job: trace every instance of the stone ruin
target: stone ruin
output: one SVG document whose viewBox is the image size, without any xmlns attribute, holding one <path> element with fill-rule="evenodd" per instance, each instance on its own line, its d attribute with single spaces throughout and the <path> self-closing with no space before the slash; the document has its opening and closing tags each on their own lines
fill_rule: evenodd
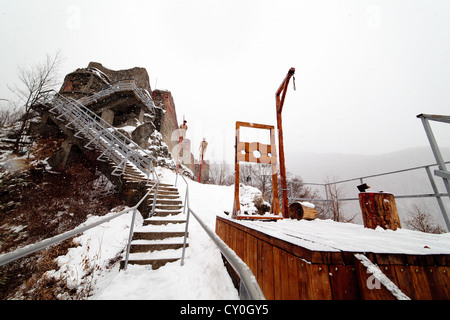
<svg viewBox="0 0 450 320">
<path fill-rule="evenodd" d="M 145 149 L 149 149 L 156 159 L 162 162 L 155 165 L 165 165 L 165 159 L 172 159 L 171 153 L 179 142 L 173 136 L 174 131 L 179 128 L 174 100 L 170 91 L 162 90 L 151 90 L 149 76 L 146 69 L 138 67 L 118 71 L 109 69 L 97 62 L 90 62 L 86 68 L 80 68 L 71 73 L 67 74 L 61 87 L 59 93 L 65 97 L 77 100 L 129 138 Z M 65 141 L 60 148 L 48 161 L 51 166 L 57 169 L 64 167 L 75 153 L 78 157 L 81 152 L 69 141 Z M 47 114 L 43 113 L 41 122 L 32 129 L 37 131 L 42 135 L 53 136 L 61 131 L 52 123 Z M 140 89 L 140 95 L 129 91 L 116 91 L 100 97 L 97 92 L 105 91 L 116 86 L 126 86 L 134 85 Z M 200 165 L 191 154 L 188 162 L 184 156 L 179 159 L 184 160 L 183 164 L 192 171 L 193 175 L 198 179 Z M 202 168 L 202 182 L 209 180 L 209 161 L 204 161 Z M 190 141 L 186 139 L 183 149 L 190 152 Z M 154 104 L 154 111 L 151 110 L 151 104 Z"/>
</svg>

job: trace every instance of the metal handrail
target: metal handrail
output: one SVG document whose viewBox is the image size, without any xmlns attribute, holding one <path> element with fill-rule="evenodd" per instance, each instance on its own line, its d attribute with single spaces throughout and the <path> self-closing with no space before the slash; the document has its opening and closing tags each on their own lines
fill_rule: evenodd
<svg viewBox="0 0 450 320">
<path fill-rule="evenodd" d="M 108 217 L 98 220 L 98 221 L 84 226 L 78 227 L 74 229 L 31 245 L 29 245 L 6 254 L 0 255 L 0 267 L 6 264 L 41 250 L 75 236 L 86 231 L 104 223 L 108 222 L 130 211 L 134 211 L 132 224 L 130 228 L 133 228 L 134 220 L 136 211 L 139 206 L 149 194 L 151 189 L 136 205 L 130 208 L 121 211 Z"/>
<path fill-rule="evenodd" d="M 321 186 L 325 187 L 325 191 L 326 199 L 300 198 L 289 197 L 289 201 L 309 201 L 328 202 L 351 201 L 355 201 L 360 199 L 358 198 L 347 198 L 329 199 L 327 187 L 331 185 L 339 184 L 358 180 L 362 184 L 364 179 L 383 176 L 393 174 L 405 172 L 415 170 L 421 169 L 425 169 L 434 193 L 420 194 L 401 195 L 397 195 L 394 197 L 398 199 L 409 198 L 430 198 L 434 197 L 437 201 L 448 230 L 450 231 L 450 220 L 448 216 L 447 211 L 443 203 L 441 198 L 450 196 L 450 193 L 443 193 L 438 191 L 436 184 L 431 173 L 430 167 L 439 165 L 437 164 L 428 164 L 430 165 L 425 165 L 382 173 L 358 177 L 358 178 L 347 179 L 333 182 L 325 183 L 313 183 L 303 182 L 299 183 L 293 182 L 289 182 L 290 185 L 295 184 L 312 185 Z M 450 161 L 445 161 L 444 164 L 449 164 Z"/>
<path fill-rule="evenodd" d="M 186 184 L 186 191 L 185 202 L 183 212 L 187 208 L 186 226 L 185 231 L 181 264 L 182 267 L 184 264 L 184 260 L 188 227 L 190 214 L 192 214 L 207 234 L 219 249 L 227 260 L 238 274 L 241 280 L 240 285 L 240 293 L 241 299 L 260 300 L 265 300 L 264 295 L 258 283 L 256 278 L 251 270 L 239 256 L 203 222 L 192 209 L 189 205 L 189 184 L 181 173 L 182 178 Z"/>
<path fill-rule="evenodd" d="M 78 132 L 74 135 L 84 134 L 85 138 L 90 140 L 85 147 L 89 148 L 90 143 L 95 143 L 95 146 L 100 148 L 103 152 L 97 159 L 100 160 L 104 155 L 115 162 L 118 168 L 122 167 L 122 174 L 128 160 L 132 163 L 150 178 L 150 172 L 155 180 L 158 176 L 155 174 L 152 160 L 156 161 L 154 157 L 103 119 L 76 100 L 66 98 L 55 91 L 55 96 L 53 100 L 53 106 L 49 111 L 54 114 L 56 109 L 60 112 L 57 118 L 61 121 L 64 116 L 67 128 L 73 125 Z"/>
<path fill-rule="evenodd" d="M 99 90 L 88 96 L 83 97 L 77 100 L 82 104 L 87 105 L 97 101 L 99 99 L 117 92 L 126 91 L 133 91 L 140 100 L 148 107 L 150 111 L 155 112 L 155 108 L 153 100 L 150 95 L 146 90 L 142 88 L 137 80 L 133 79 L 123 79 L 115 82 L 109 85 L 103 87 Z"/>
<path fill-rule="evenodd" d="M 130 251 L 132 238 L 134 231 L 134 225 L 137 209 L 144 200 L 151 192 L 156 186 L 156 189 L 154 195 L 152 210 L 152 212 L 149 216 L 153 216 L 155 209 L 155 204 L 157 196 L 159 185 L 159 180 L 157 183 L 152 186 L 144 196 L 134 207 L 132 219 L 128 241 L 124 266 L 124 270 L 127 270 L 128 263 L 129 259 L 129 255 Z"/>
</svg>

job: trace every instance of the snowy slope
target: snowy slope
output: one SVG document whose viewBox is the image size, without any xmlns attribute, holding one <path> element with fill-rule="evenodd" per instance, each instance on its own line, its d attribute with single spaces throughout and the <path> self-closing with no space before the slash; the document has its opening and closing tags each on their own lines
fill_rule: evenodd
<svg viewBox="0 0 450 320">
<path fill-rule="evenodd" d="M 219 251 L 192 216 L 189 225 L 190 237 L 184 266 L 180 266 L 180 261 L 169 263 L 157 270 L 144 266 L 129 265 L 126 271 L 119 271 L 118 264 L 109 269 L 104 268 L 106 261 L 123 250 L 126 246 L 131 218 L 130 213 L 108 223 L 91 230 L 78 238 L 82 246 L 70 250 L 68 255 L 59 258 L 62 270 L 48 273 L 56 275 L 63 273 L 73 287 L 86 285 L 86 279 L 82 279 L 83 273 L 83 257 L 88 254 L 98 267 L 94 274 L 90 276 L 93 286 L 91 299 L 181 299 L 185 300 L 204 299 L 239 299 L 238 295 L 224 267 Z M 346 250 L 356 252 L 394 252 L 424 254 L 429 253 L 436 254 L 443 253 L 450 254 L 450 233 L 437 235 L 402 229 L 396 231 L 379 229 L 373 230 L 354 224 L 339 223 L 327 220 L 303 221 L 284 220 L 276 222 L 241 222 L 254 228 L 313 250 L 322 250 L 327 251 Z M 188 179 L 190 197 L 189 202 L 191 207 L 211 229 L 215 229 L 216 215 L 227 217 L 223 211 L 230 211 L 232 206 L 234 186 L 203 185 Z M 157 168 L 162 182 L 175 183 L 175 174 L 169 170 Z M 178 177 L 178 188 L 183 201 L 186 188 L 184 181 Z M 136 227 L 142 226 L 142 219 L 137 219 Z"/>
</svg>

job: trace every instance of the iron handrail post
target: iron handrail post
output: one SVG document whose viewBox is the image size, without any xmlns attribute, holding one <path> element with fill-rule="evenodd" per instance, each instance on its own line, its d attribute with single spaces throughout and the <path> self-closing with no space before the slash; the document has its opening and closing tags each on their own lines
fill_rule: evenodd
<svg viewBox="0 0 450 320">
<path fill-rule="evenodd" d="M 152 210 L 150 216 L 151 218 L 155 213 L 156 204 L 157 194 L 158 194 L 160 181 L 158 180 L 157 179 L 157 183 L 153 185 L 152 190 L 156 185 L 156 189 L 154 195 L 152 206 Z"/>
<path fill-rule="evenodd" d="M 188 208 L 188 210 L 186 218 L 186 223 L 184 236 L 183 243 L 182 255 L 180 263 L 181 266 L 185 265 L 184 264 L 184 260 L 186 247 L 188 230 L 190 214 L 189 207 L 189 186 L 186 180 L 182 174 L 181 176 L 186 184 L 186 188 L 185 199 L 183 209 L 183 214 L 187 213 L 186 212 L 186 208 Z M 178 172 L 177 175 L 178 177 Z"/>
<path fill-rule="evenodd" d="M 125 262 L 124 265 L 124 270 L 127 270 L 128 263 L 129 259 L 129 255 L 131 246 L 131 243 L 134 231 L 134 226 L 136 214 L 137 210 L 135 208 L 133 211 L 132 219 L 130 227 L 130 231 L 127 245 Z"/>
<path fill-rule="evenodd" d="M 124 270 L 126 270 L 128 265 L 129 256 L 132 238 L 134 231 L 134 225 L 136 213 L 138 211 L 137 209 L 140 205 L 150 193 L 157 185 L 153 185 L 153 186 L 135 206 L 131 208 L 133 211 L 132 221 L 131 223 L 129 237 L 127 246 L 126 255 L 124 266 Z M 158 191 L 155 191 L 155 195 L 157 192 Z"/>
<path fill-rule="evenodd" d="M 442 171 L 448 173 L 446 166 L 441 153 L 438 146 L 437 142 L 435 138 L 428 119 L 427 120 L 427 115 L 422 114 L 417 116 L 421 119 L 424 128 L 431 148 L 439 168 Z M 440 177 L 442 178 L 444 185 L 447 191 L 449 198 L 450 196 L 450 185 L 448 179 L 444 176 Z M 435 173 L 436 175 L 436 170 Z"/>
<path fill-rule="evenodd" d="M 442 214 L 448 230 L 450 231 L 450 223 L 448 215 L 445 207 L 440 196 L 437 196 L 436 195 L 436 199 L 437 201 Z M 431 185 L 434 192 L 437 195 L 439 194 L 439 192 L 430 169 L 429 166 L 426 166 L 425 169 Z"/>
</svg>

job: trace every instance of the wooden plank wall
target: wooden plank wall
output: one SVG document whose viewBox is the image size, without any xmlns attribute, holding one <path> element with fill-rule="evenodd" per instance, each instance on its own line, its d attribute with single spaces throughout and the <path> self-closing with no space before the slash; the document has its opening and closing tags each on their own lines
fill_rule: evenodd
<svg viewBox="0 0 450 320">
<path fill-rule="evenodd" d="M 367 287 L 370 275 L 351 253 L 345 252 L 315 252 L 272 237 L 224 218 L 217 217 L 216 224 L 216 234 L 247 264 L 254 274 L 266 298 L 270 300 L 315 300 L 396 299 L 389 291 L 381 285 L 379 289 Z M 367 254 L 368 258 L 373 262 L 379 265 L 380 269 L 407 295 L 412 299 L 450 299 L 449 255 L 420 257 L 403 255 Z"/>
</svg>

